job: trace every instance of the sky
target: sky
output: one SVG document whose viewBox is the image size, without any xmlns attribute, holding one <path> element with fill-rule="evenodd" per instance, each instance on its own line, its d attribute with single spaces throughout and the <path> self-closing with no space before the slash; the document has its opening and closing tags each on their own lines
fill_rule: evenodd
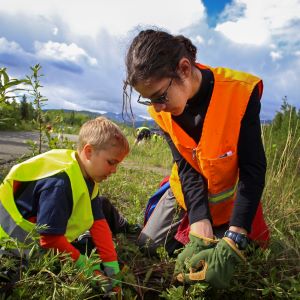
<svg viewBox="0 0 300 300">
<path fill-rule="evenodd" d="M 155 26 L 174 34 L 182 34 L 190 38 L 197 48 L 197 61 L 213 67 L 222 66 L 254 74 L 262 78 L 264 83 L 264 93 L 262 99 L 261 119 L 272 119 L 280 107 L 283 97 L 287 97 L 289 103 L 300 109 L 300 0 L 210 0 L 125 0 L 50 0 L 0 0 L 0 67 L 6 67 L 9 74 L 13 77 L 20 78 L 30 74 L 30 67 L 38 63 L 42 66 L 42 94 L 48 98 L 47 108 L 61 108 L 79 110 L 88 110 L 102 112 L 106 111 L 118 113 L 122 112 L 122 97 L 123 81 L 126 75 L 125 68 L 125 54 L 133 37 L 142 29 Z M 136 115 L 147 116 L 146 108 L 133 100 L 133 110 Z"/>
</svg>

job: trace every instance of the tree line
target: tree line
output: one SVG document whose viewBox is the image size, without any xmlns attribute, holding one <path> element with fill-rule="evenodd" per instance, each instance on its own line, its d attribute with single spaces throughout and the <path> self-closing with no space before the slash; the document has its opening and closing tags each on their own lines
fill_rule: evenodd
<svg viewBox="0 0 300 300">
<path fill-rule="evenodd" d="M 91 114 L 72 111 L 58 110 L 47 110 L 43 109 L 48 99 L 39 93 L 42 86 L 40 82 L 40 77 L 44 75 L 40 74 L 41 66 L 38 64 L 30 68 L 31 74 L 22 79 L 11 78 L 8 73 L 6 68 L 0 68 L 0 130 L 44 130 L 63 131 L 67 133 L 75 133 L 81 125 L 89 119 L 96 116 L 91 113 Z"/>
</svg>

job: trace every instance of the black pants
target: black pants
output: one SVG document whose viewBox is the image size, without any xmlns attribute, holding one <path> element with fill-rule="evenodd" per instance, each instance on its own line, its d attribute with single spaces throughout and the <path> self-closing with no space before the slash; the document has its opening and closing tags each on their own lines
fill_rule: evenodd
<svg viewBox="0 0 300 300">
<path fill-rule="evenodd" d="M 99 197 L 101 201 L 101 208 L 112 233 L 114 235 L 118 233 L 126 233 L 127 228 L 128 224 L 127 220 L 122 216 L 114 205 L 110 202 L 108 198 L 104 197 Z M 89 233 L 90 232 L 86 232 L 86 233 L 82 235 L 76 240 L 71 244 L 79 250 L 81 254 L 85 254 L 90 255 L 95 246 Z"/>
<path fill-rule="evenodd" d="M 113 234 L 121 233 L 122 232 L 126 232 L 126 228 L 128 224 L 127 220 L 122 216 L 119 212 L 109 200 L 108 198 L 104 197 L 99 197 L 101 200 L 102 204 L 102 208 L 104 215 Z"/>
</svg>

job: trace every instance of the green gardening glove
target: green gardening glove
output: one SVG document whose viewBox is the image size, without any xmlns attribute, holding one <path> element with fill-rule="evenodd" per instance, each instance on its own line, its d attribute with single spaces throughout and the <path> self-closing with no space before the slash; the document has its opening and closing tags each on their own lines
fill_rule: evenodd
<svg viewBox="0 0 300 300">
<path fill-rule="evenodd" d="M 118 261 L 114 261 L 110 262 L 104 262 L 102 263 L 104 268 L 103 268 L 105 275 L 109 277 L 111 280 L 111 285 L 112 289 L 110 290 L 117 296 L 113 299 L 122 299 L 122 282 L 124 275 L 122 271 L 120 271 L 120 269 Z"/>
<path fill-rule="evenodd" d="M 176 261 L 174 273 L 174 276 L 176 276 L 180 273 L 184 273 L 190 268 L 187 268 L 189 260 L 191 259 L 193 255 L 198 253 L 203 250 L 212 248 L 216 245 L 218 241 L 215 239 L 206 238 L 199 235 L 193 232 L 189 232 L 189 238 L 190 240 L 183 250 L 178 256 Z"/>
<path fill-rule="evenodd" d="M 112 285 L 112 281 L 107 277 L 105 275 L 102 271 L 100 267 L 100 262 L 96 261 L 95 259 L 89 258 L 85 255 L 80 254 L 80 255 L 76 262 L 75 261 L 75 266 L 78 270 L 82 271 L 83 276 L 87 278 L 88 277 L 92 277 L 91 281 L 91 285 L 95 288 L 102 288 L 104 292 L 108 292 L 112 290 L 113 286 Z"/>
<path fill-rule="evenodd" d="M 122 286 L 121 285 L 120 279 L 122 282 L 122 274 L 120 271 L 119 265 L 118 261 L 112 261 L 110 262 L 102 262 L 104 268 L 103 269 L 104 272 L 106 276 L 107 276 L 110 278 L 115 278 L 113 279 L 112 280 L 112 287 L 118 286 Z"/>
<path fill-rule="evenodd" d="M 199 282 L 204 281 L 208 283 L 212 286 L 216 288 L 225 288 L 229 286 L 231 280 L 235 270 L 236 266 L 240 263 L 246 260 L 242 252 L 233 245 L 230 239 L 224 236 L 218 243 L 216 247 L 202 251 L 199 253 L 193 256 L 190 262 L 190 273 L 181 273 L 177 276 L 177 280 L 181 282 L 193 284 Z"/>
<path fill-rule="evenodd" d="M 78 270 L 83 271 L 83 274 L 88 277 L 93 275 L 95 271 L 101 271 L 100 264 L 100 262 L 96 262 L 96 261 L 90 258 L 89 258 L 85 255 L 80 254 L 80 255 L 76 262 L 75 261 L 75 266 Z"/>
</svg>

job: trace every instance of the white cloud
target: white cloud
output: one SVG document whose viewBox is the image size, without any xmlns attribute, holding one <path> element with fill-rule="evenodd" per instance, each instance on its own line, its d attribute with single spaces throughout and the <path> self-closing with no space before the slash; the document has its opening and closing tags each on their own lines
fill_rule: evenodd
<svg viewBox="0 0 300 300">
<path fill-rule="evenodd" d="M 150 118 L 149 115 L 139 115 L 137 116 L 147 120 L 152 120 L 151 116 Z"/>
<path fill-rule="evenodd" d="M 78 47 L 74 42 L 68 45 L 65 43 L 61 43 L 49 41 L 47 43 L 43 43 L 37 42 L 34 44 L 37 56 L 41 58 L 46 59 L 66 61 L 70 61 L 76 63 L 82 60 L 87 60 L 89 64 L 93 66 L 97 65 L 97 59 L 89 56 L 84 49 Z"/>
<path fill-rule="evenodd" d="M 263 21 L 259 20 L 249 22 L 249 20 L 240 20 L 236 22 L 229 21 L 217 26 L 216 30 L 221 32 L 230 39 L 238 43 L 247 44 L 253 44 L 260 45 L 266 42 L 269 37 L 267 29 Z"/>
<path fill-rule="evenodd" d="M 0 37 L 0 53 L 13 53 L 22 52 L 23 50 L 18 43 L 17 43 L 13 41 L 9 41 L 5 38 L 4 37 Z"/>
<path fill-rule="evenodd" d="M 270 55 L 272 59 L 272 61 L 274 61 L 278 60 L 282 58 L 282 53 L 277 51 L 272 51 L 271 50 Z"/>
<path fill-rule="evenodd" d="M 0 7 L 0 11 L 8 12 L 13 14 L 21 12 L 26 14 L 33 15 L 61 16 L 65 22 L 69 25 L 73 32 L 77 34 L 96 36 L 101 29 L 105 29 L 114 34 L 124 34 L 138 24 L 146 24 L 157 25 L 168 29 L 175 32 L 187 26 L 203 17 L 204 12 L 204 8 L 200 0 L 189 0 L 187 4 L 181 1 L 167 0 L 162 1 L 160 0 L 126 0 L 88 0 L 84 1 L 64 0 L 41 1 L 31 0 L 26 0 L 26 6 L 23 0 L 10 0 Z"/>
<path fill-rule="evenodd" d="M 197 44 L 203 44 L 204 42 L 204 40 L 202 36 L 198 35 L 196 37 L 191 40 Z"/>
<path fill-rule="evenodd" d="M 235 42 L 249 44 L 261 45 L 268 42 L 276 31 L 288 26 L 292 21 L 299 20 L 300 10 L 300 0 L 287 0 L 283 1 L 265 0 L 234 0 L 231 4 L 227 6 L 223 15 L 224 21 L 216 26 L 216 30 L 221 32 L 226 36 Z"/>
<path fill-rule="evenodd" d="M 55 35 L 55 37 L 58 33 L 58 27 L 54 27 L 53 30 L 53 35 Z"/>
</svg>

